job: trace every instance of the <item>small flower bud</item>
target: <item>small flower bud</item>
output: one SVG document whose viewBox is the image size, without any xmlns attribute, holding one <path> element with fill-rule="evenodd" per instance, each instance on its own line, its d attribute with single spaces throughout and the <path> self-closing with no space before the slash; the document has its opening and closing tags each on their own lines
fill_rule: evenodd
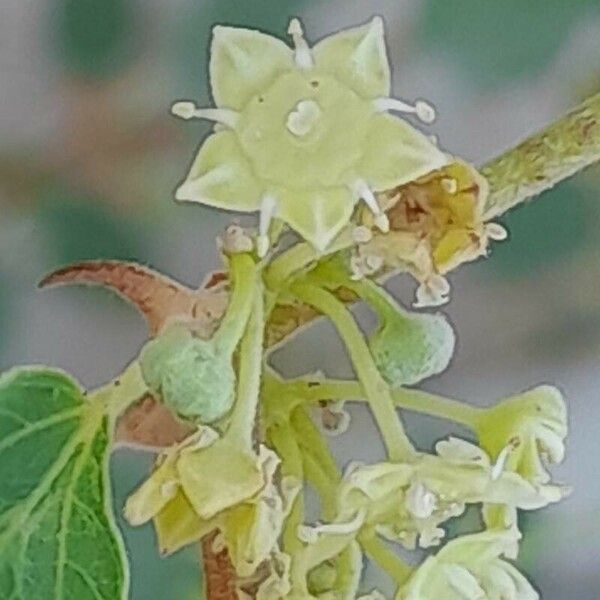
<svg viewBox="0 0 600 600">
<path fill-rule="evenodd" d="M 176 326 L 167 330 L 164 334 L 148 343 L 142 351 L 140 360 L 143 376 L 150 389 L 161 395 L 164 403 L 182 416 L 198 420 L 204 423 L 211 423 L 223 417 L 230 409 L 234 401 L 235 375 L 231 362 L 230 356 L 218 353 L 213 342 L 194 337 L 188 330 L 180 326 Z"/>
<path fill-rule="evenodd" d="M 390 308 L 378 330 L 371 336 L 369 343 L 374 359 L 382 375 L 391 386 L 411 385 L 442 371 L 448 366 L 454 349 L 455 341 L 454 333 L 448 321 L 440 314 L 435 315 L 403 312 L 395 312 Z"/>
</svg>

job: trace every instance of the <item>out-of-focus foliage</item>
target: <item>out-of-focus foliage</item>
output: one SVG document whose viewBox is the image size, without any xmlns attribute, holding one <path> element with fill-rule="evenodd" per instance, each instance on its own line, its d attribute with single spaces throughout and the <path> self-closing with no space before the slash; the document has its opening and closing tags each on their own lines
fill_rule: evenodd
<svg viewBox="0 0 600 600">
<path fill-rule="evenodd" d="M 137 2 L 130 0 L 57 0 L 53 15 L 55 22 L 52 33 L 59 61 L 69 73 L 86 78 L 107 78 L 113 75 L 132 58 L 137 38 L 136 31 L 140 23 L 140 16 L 137 12 Z"/>
<path fill-rule="evenodd" d="M 537 76 L 554 60 L 571 31 L 571 26 L 587 12 L 600 14 L 600 6 L 596 0 L 511 0 L 493 1 L 455 0 L 449 1 L 427 0 L 422 16 L 421 26 L 416 39 L 423 51 L 443 53 L 445 58 L 453 58 L 459 61 L 473 84 L 480 86 L 497 87 L 510 80 Z"/>
<path fill-rule="evenodd" d="M 131 218 L 125 212 L 121 213 L 113 210 L 95 194 L 91 192 L 77 192 L 60 185 L 46 190 L 39 202 L 39 207 L 36 217 L 38 227 L 42 234 L 47 249 L 46 260 L 49 267 L 86 259 L 109 258 L 131 259 L 146 256 L 142 223 Z"/>
<path fill-rule="evenodd" d="M 555 262 L 566 260 L 585 244 L 590 224 L 589 215 L 590 211 L 588 202 L 593 201 L 592 192 L 576 182 L 567 181 L 546 193 L 543 202 L 534 202 L 523 206 L 518 210 L 507 213 L 502 220 L 510 234 L 510 243 L 500 244 L 494 247 L 490 258 L 489 267 L 494 273 L 507 278 L 525 277 L 538 270 L 551 268 Z"/>
</svg>

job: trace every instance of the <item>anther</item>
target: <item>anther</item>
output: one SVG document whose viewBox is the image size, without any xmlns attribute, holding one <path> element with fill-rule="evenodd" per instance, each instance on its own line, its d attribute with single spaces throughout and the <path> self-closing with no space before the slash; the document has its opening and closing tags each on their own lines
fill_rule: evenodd
<svg viewBox="0 0 600 600">
<path fill-rule="evenodd" d="M 443 178 L 440 183 L 443 189 L 449 194 L 455 194 L 458 190 L 458 184 L 455 178 Z"/>
<path fill-rule="evenodd" d="M 352 233 L 352 237 L 355 243 L 360 244 L 367 243 L 372 240 L 373 236 L 371 229 L 365 226 L 360 225 L 354 228 Z"/>
<path fill-rule="evenodd" d="M 502 241 L 506 239 L 508 235 L 507 231 L 502 225 L 495 223 L 487 223 L 485 226 L 485 232 L 487 237 L 495 241 Z"/>
<path fill-rule="evenodd" d="M 393 111 L 411 114 L 415 114 L 419 120 L 426 124 L 432 124 L 436 117 L 436 113 L 434 107 L 424 100 L 417 100 L 414 105 L 405 102 L 399 99 L 391 98 L 379 98 L 374 101 L 375 108 L 378 112 Z"/>
</svg>

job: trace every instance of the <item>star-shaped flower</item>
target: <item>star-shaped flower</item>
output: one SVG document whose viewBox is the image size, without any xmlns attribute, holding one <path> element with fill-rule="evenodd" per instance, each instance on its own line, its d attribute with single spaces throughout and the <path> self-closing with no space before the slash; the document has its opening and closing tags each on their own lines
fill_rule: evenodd
<svg viewBox="0 0 600 600">
<path fill-rule="evenodd" d="M 524 600 L 536 600 L 540 597 L 523 575 L 511 564 L 502 557 L 514 555 L 514 547 L 518 542 L 520 535 L 516 529 L 501 531 L 491 531 L 463 536 L 449 543 L 435 555 L 427 558 L 411 577 L 406 586 L 397 593 L 396 600 L 497 600 L 503 599 Z"/>
<path fill-rule="evenodd" d="M 217 108 L 198 109 L 191 102 L 177 102 L 172 111 L 182 118 L 207 118 L 217 122 L 214 133 L 205 140 L 185 180 L 176 192 L 176 199 L 197 202 L 224 209 L 248 212 L 260 211 L 258 250 L 261 255 L 267 251 L 269 223 L 273 217 L 282 220 L 318 249 L 324 249 L 349 221 L 358 200 L 363 200 L 374 214 L 376 226 L 386 232 L 389 221 L 379 206 L 375 194 L 412 181 L 449 163 L 449 158 L 426 137 L 404 121 L 391 115 L 388 111 L 412 112 L 427 123 L 434 119 L 433 109 L 421 100 L 413 106 L 390 97 L 390 69 L 386 52 L 382 19 L 375 17 L 368 25 L 342 31 L 322 40 L 311 49 L 305 40 L 299 20 L 292 19 L 289 30 L 294 48 L 275 38 L 253 30 L 220 26 L 214 27 L 210 60 L 210 84 Z"/>
<path fill-rule="evenodd" d="M 565 452 L 564 442 L 567 434 L 567 411 L 562 395 L 557 388 L 547 385 L 543 385 L 518 395 L 506 399 L 482 412 L 477 428 L 480 443 L 492 457 L 498 456 L 505 448 L 508 453 L 506 464 L 507 468 L 516 472 L 526 479 L 535 483 L 544 484 L 551 479 L 544 463 L 559 463 L 563 460 Z"/>
</svg>

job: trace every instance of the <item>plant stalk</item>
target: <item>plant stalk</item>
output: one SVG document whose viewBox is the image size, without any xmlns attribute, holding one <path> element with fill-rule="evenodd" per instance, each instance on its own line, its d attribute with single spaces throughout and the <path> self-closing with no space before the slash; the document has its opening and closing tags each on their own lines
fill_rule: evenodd
<svg viewBox="0 0 600 600">
<path fill-rule="evenodd" d="M 600 160 L 600 92 L 583 102 L 563 117 L 538 133 L 531 136 L 514 148 L 506 152 L 482 167 L 481 172 L 490 184 L 490 193 L 485 210 L 485 219 L 490 219 L 502 214 L 517 205 L 536 196 L 560 182 Z"/>
<path fill-rule="evenodd" d="M 345 305 L 328 292 L 317 286 L 306 283 L 296 283 L 291 288 L 292 293 L 300 300 L 313 306 L 332 321 L 345 345 L 381 433 L 385 445 L 391 460 L 396 461 L 410 460 L 416 453 L 403 428 L 399 416 L 396 412 L 389 388 L 377 369 L 363 335 L 350 312 L 346 309 Z"/>
</svg>

